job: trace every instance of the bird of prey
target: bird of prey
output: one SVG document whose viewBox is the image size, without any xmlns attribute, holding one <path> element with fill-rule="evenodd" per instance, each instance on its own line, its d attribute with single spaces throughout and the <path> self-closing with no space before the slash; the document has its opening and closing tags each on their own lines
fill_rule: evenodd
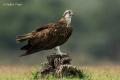
<svg viewBox="0 0 120 80">
<path fill-rule="evenodd" d="M 54 48 L 56 52 L 56 54 L 64 55 L 63 54 L 65 53 L 61 52 L 60 47 L 63 44 L 68 40 L 72 33 L 72 27 L 70 26 L 71 20 L 73 13 L 73 11 L 71 10 L 66 10 L 63 14 L 63 15 L 57 22 L 53 23 L 49 23 L 40 27 L 37 29 L 29 33 L 22 35 L 20 35 L 16 37 L 16 41 L 20 42 L 27 41 L 27 45 L 23 46 L 21 49 L 21 50 L 25 50 L 25 53 L 20 56 L 24 56 L 29 55 L 35 53 L 39 51 L 45 50 L 49 50 Z"/>
</svg>

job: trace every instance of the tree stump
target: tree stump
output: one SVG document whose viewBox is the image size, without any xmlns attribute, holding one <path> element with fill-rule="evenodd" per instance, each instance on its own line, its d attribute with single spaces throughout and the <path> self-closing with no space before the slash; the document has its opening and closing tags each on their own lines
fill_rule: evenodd
<svg viewBox="0 0 120 80">
<path fill-rule="evenodd" d="M 46 76 L 44 75 L 49 74 L 51 73 L 55 75 L 57 77 L 70 76 L 77 77 L 75 76 L 79 77 L 83 77 L 83 75 L 81 71 L 82 70 L 80 70 L 76 67 L 72 65 L 71 66 L 71 61 L 72 59 L 68 56 L 70 55 L 65 54 L 67 55 L 63 55 L 54 54 L 47 56 L 47 58 L 48 62 L 44 64 L 42 68 L 40 73 L 41 73 L 42 76 Z"/>
</svg>

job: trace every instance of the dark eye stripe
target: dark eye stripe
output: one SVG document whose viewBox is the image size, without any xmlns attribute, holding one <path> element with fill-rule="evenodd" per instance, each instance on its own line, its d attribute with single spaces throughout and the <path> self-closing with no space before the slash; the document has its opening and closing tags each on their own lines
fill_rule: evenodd
<svg viewBox="0 0 120 80">
<path fill-rule="evenodd" d="M 64 17 L 67 13 L 71 14 L 71 11 L 68 11 L 64 13 Z"/>
<path fill-rule="evenodd" d="M 69 15 L 71 13 L 69 10 Z"/>
<path fill-rule="evenodd" d="M 70 12 L 67 12 L 63 15 L 65 15 Z"/>
</svg>

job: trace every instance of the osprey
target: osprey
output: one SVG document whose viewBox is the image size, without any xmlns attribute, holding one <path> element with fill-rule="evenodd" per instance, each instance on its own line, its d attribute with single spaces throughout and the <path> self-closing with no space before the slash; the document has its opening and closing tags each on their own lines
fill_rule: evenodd
<svg viewBox="0 0 120 80">
<path fill-rule="evenodd" d="M 64 44 L 68 39 L 71 36 L 72 32 L 72 27 L 70 26 L 71 20 L 73 14 L 72 10 L 66 10 L 63 15 L 62 18 L 55 23 L 51 23 L 44 25 L 41 27 L 29 33 L 22 35 L 20 35 L 16 37 L 16 41 L 20 42 L 27 41 L 27 45 L 23 46 L 21 49 L 21 50 L 25 50 L 25 53 L 20 56 L 25 56 L 31 54 L 32 54 L 39 51 L 52 49 L 53 48 L 55 49 L 57 54 L 60 54 L 61 55 L 66 53 L 61 52 L 60 47 L 60 45 Z"/>
</svg>

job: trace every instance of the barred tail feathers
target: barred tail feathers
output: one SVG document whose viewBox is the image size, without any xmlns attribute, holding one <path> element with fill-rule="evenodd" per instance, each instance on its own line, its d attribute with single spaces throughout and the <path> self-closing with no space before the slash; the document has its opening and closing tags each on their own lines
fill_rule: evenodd
<svg viewBox="0 0 120 80">
<path fill-rule="evenodd" d="M 29 34 L 21 35 L 17 36 L 16 39 L 17 42 L 22 42 L 26 40 L 27 40 L 32 37 L 31 33 L 27 33 Z"/>
</svg>

